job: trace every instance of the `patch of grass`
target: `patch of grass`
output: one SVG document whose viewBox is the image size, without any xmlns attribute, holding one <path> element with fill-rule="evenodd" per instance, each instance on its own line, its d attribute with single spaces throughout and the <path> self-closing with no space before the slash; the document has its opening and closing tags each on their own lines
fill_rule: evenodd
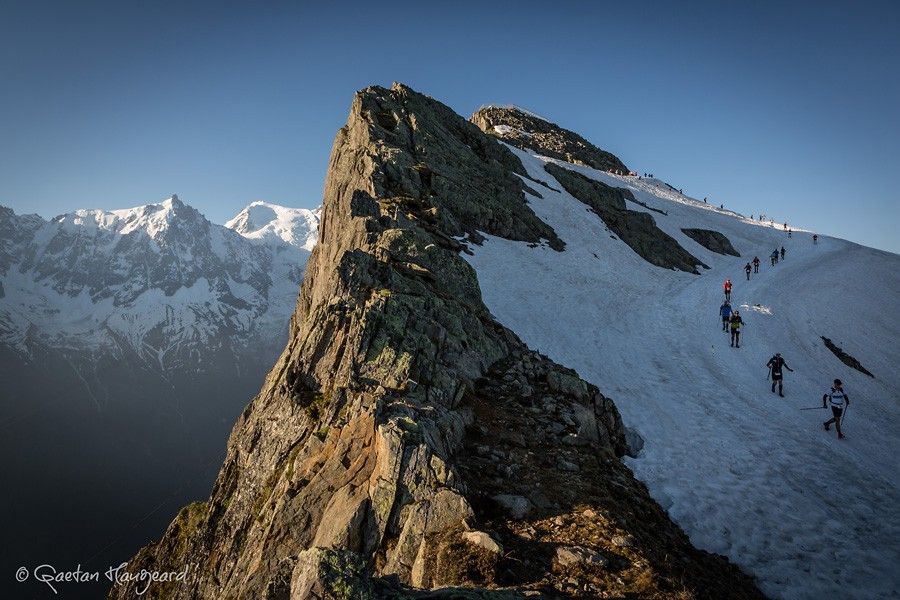
<svg viewBox="0 0 900 600">
<path fill-rule="evenodd" d="M 304 410 L 306 414 L 311 421 L 317 421 L 322 417 L 327 406 L 330 400 L 328 396 L 320 391 L 302 391 L 295 394 L 294 399 Z"/>
<path fill-rule="evenodd" d="M 189 537 L 207 515 L 208 510 L 208 506 L 207 502 L 193 502 L 182 509 L 176 517 L 175 522 L 178 528 L 178 543 L 179 547 L 186 546 Z"/>
</svg>

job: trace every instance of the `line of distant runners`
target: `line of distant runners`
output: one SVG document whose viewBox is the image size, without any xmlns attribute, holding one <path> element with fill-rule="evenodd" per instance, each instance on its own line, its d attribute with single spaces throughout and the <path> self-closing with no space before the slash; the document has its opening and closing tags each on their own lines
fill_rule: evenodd
<svg viewBox="0 0 900 600">
<path fill-rule="evenodd" d="M 833 417 L 823 423 L 824 429 L 829 432 L 831 423 L 835 425 L 839 440 L 845 438 L 841 428 L 842 418 L 850 403 L 848 396 L 844 390 L 840 379 L 835 379 L 830 389 L 822 397 L 823 409 L 831 406 Z M 738 310 L 732 310 L 731 301 L 732 283 L 730 279 L 726 279 L 723 285 L 725 299 L 719 310 L 722 321 L 722 331 L 730 332 L 730 346 L 740 348 L 740 333 L 744 323 Z M 779 396 L 784 398 L 783 387 L 783 369 L 794 372 L 786 363 L 780 352 L 776 352 L 766 365 L 769 370 L 767 379 L 771 378 L 771 390 L 774 394 L 777 386 Z M 748 281 L 752 273 L 759 273 L 760 258 L 756 256 L 752 261 L 747 263 L 744 268 Z M 780 260 L 784 260 L 786 252 L 783 246 L 779 249 L 775 249 L 770 255 L 771 266 L 775 266 Z M 813 234 L 813 243 L 817 244 L 818 236 Z"/>
</svg>

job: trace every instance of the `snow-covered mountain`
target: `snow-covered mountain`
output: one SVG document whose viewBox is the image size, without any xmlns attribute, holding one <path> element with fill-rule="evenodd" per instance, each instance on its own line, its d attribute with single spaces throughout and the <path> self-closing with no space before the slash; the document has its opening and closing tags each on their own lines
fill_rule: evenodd
<svg viewBox="0 0 900 600">
<path fill-rule="evenodd" d="M 900 293 L 900 256 L 833 238 L 794 228 L 790 238 L 781 224 L 763 223 L 682 195 L 659 180 L 617 175 L 529 150 L 526 135 L 514 150 L 539 195 L 528 195 L 529 206 L 566 244 L 563 251 L 488 235 L 467 259 L 476 270 L 486 305 L 502 324 L 514 330 L 529 346 L 571 367 L 614 399 L 626 426 L 643 439 L 643 450 L 627 463 L 698 547 L 725 555 L 757 577 L 764 592 L 778 598 L 892 598 L 900 592 L 897 563 L 900 534 L 900 442 L 898 437 L 900 385 L 900 325 L 884 310 Z M 642 244 L 630 244 L 624 214 L 639 213 L 706 266 L 696 273 L 651 264 Z M 822 396 L 835 377 L 842 379 L 851 401 L 843 441 L 822 427 L 830 412 L 822 409 Z M 734 281 L 733 302 L 746 323 L 740 349 L 730 347 L 718 315 L 724 278 Z M 623 210 L 610 217 L 594 203 L 591 180 L 626 190 Z M 794 372 L 786 372 L 785 399 L 770 392 L 766 363 L 775 352 L 781 352 Z M 875 376 L 851 368 L 826 346 L 827 336 Z M 732 256 L 693 229 L 723 235 L 741 256 Z M 763 264 L 748 282 L 742 268 L 758 254 Z M 785 247 L 785 259 L 773 267 L 767 259 L 772 250 Z"/>
<path fill-rule="evenodd" d="M 0 231 L 4 232 L 0 255 L 0 343 L 27 360 L 35 354 L 35 346 L 131 354 L 162 372 L 187 368 L 194 370 L 207 368 L 211 359 L 223 352 L 237 358 L 243 351 L 269 352 L 271 360 L 282 343 L 307 257 L 316 239 L 318 212 L 254 202 L 224 226 L 212 224 L 197 211 L 174 196 L 160 203 L 120 210 L 79 210 L 45 221 L 33 215 L 18 216 L 8 209 L 0 209 Z"/>
<path fill-rule="evenodd" d="M 48 220 L 0 207 L 0 454 L 11 458 L 4 465 L 6 492 L 0 500 L 0 511 L 19 516 L 7 531 L 11 543 L 0 552 L 0 563 L 79 564 L 92 557 L 94 567 L 117 563 L 134 550 L 181 504 L 206 492 L 215 474 L 210 467 L 219 461 L 228 429 L 284 346 L 305 264 L 316 238 L 318 212 L 253 203 L 226 226 L 210 223 L 204 216 L 174 196 L 162 202 L 123 210 L 79 210 Z M 261 208 L 277 217 L 264 222 Z M 103 591 L 79 590 L 93 598 Z M 66 502 L 59 502 L 59 490 L 65 490 Z M 117 518 L 135 525 L 123 528 Z"/>
<path fill-rule="evenodd" d="M 307 209 L 288 208 L 260 201 L 254 201 L 224 225 L 258 244 L 267 244 L 283 248 L 285 243 L 292 248 L 300 248 L 311 251 L 317 240 L 318 228 L 321 208 L 311 210 Z"/>
</svg>

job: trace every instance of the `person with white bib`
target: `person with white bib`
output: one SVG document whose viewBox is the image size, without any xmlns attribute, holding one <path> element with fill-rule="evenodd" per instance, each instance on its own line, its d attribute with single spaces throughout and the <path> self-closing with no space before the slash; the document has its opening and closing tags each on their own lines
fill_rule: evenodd
<svg viewBox="0 0 900 600">
<path fill-rule="evenodd" d="M 829 403 L 833 414 L 833 418 L 823 423 L 826 431 L 830 430 L 830 425 L 834 422 L 839 440 L 845 437 L 842 432 L 841 427 L 841 423 L 844 412 L 849 405 L 849 399 L 846 393 L 843 389 L 841 379 L 835 379 L 829 392 L 823 395 L 823 408 L 827 407 Z"/>
</svg>

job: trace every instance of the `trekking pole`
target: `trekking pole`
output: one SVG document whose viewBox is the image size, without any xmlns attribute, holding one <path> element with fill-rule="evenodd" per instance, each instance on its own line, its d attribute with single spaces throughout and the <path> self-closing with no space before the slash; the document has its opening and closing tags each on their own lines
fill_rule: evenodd
<svg viewBox="0 0 900 600">
<path fill-rule="evenodd" d="M 845 421 L 846 415 L 849 409 L 849 403 L 847 403 L 844 408 L 843 412 L 840 419 L 840 424 L 843 428 Z"/>
<path fill-rule="evenodd" d="M 767 377 L 766 380 L 768 381 L 770 379 L 771 375 L 771 368 L 770 366 L 767 373 Z"/>
</svg>

